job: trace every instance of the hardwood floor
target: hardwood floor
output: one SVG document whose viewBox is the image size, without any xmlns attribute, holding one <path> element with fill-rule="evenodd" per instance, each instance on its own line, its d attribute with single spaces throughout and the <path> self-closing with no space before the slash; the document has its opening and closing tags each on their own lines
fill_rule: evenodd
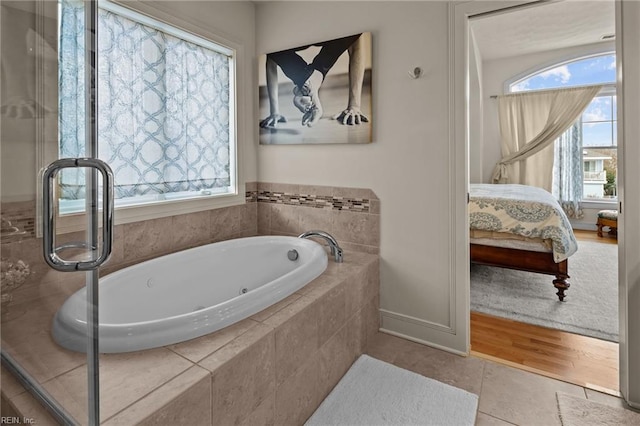
<svg viewBox="0 0 640 426">
<path fill-rule="evenodd" d="M 598 237 L 595 231 L 574 230 L 574 234 L 578 241 L 589 241 L 601 243 L 606 244 L 617 244 L 617 239 L 615 236 L 611 235 L 606 232 L 603 232 L 603 237 Z"/>
<path fill-rule="evenodd" d="M 593 338 L 473 312 L 471 312 L 471 355 L 484 358 L 599 391 L 619 396 L 618 365 L 618 344 Z M 596 232 L 584 231 L 575 231 L 576 239 L 586 241 L 597 241 L 604 244 L 616 244 L 617 240 L 613 236 L 597 237 Z"/>
</svg>

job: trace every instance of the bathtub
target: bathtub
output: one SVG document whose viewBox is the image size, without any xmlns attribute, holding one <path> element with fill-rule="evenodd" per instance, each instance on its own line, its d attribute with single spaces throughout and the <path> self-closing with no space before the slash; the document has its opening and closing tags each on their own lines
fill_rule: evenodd
<svg viewBox="0 0 640 426">
<path fill-rule="evenodd" d="M 99 282 L 99 321 L 100 353 L 129 352 L 174 344 L 211 333 L 246 318 L 287 297 L 320 275 L 327 267 L 327 254 L 321 245 L 311 240 L 281 236 L 263 236 L 236 239 L 207 245 L 156 258 L 121 270 L 101 278 Z M 54 317 L 52 332 L 54 340 L 60 345 L 70 350 L 86 352 L 86 289 L 82 288 L 66 300 Z"/>
</svg>

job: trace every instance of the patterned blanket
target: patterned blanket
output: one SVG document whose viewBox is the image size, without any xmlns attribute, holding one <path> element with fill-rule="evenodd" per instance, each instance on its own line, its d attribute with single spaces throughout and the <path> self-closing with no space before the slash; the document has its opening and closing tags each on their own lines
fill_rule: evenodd
<svg viewBox="0 0 640 426">
<path fill-rule="evenodd" d="M 568 218 L 558 203 L 550 193 L 540 188 L 522 185 L 470 184 L 469 216 L 470 228 L 480 230 L 509 233 L 530 238 L 550 239 L 555 263 L 562 262 L 577 251 L 577 243 Z"/>
</svg>

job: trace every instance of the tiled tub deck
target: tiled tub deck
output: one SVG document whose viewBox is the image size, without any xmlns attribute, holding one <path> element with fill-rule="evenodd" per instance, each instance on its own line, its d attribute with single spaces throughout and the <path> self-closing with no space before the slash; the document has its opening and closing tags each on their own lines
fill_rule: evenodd
<svg viewBox="0 0 640 426">
<path fill-rule="evenodd" d="M 363 353 L 379 325 L 379 260 L 377 255 L 347 251 L 344 263 L 336 265 L 331 258 L 327 270 L 318 278 L 288 298 L 247 319 L 215 333 L 175 345 L 139 352 L 101 356 L 101 421 L 108 425 L 161 424 L 184 425 L 273 424 L 282 425 L 303 423 L 335 385 L 358 356 Z M 45 388 L 76 418 L 86 423 L 86 369 L 84 355 L 67 351 L 57 346 L 50 338 L 50 322 L 57 306 L 46 297 L 35 302 L 43 305 L 29 311 L 22 320 L 33 323 L 22 331 L 30 334 L 30 351 L 11 351 L 21 346 L 9 340 L 21 338 L 13 333 L 3 337 L 3 346 L 41 382 Z M 3 368 L 2 381 L 2 398 L 23 416 L 35 419 L 40 425 L 55 423 Z M 43 354 L 33 354 L 45 350 L 48 364 L 42 365 Z"/>
</svg>

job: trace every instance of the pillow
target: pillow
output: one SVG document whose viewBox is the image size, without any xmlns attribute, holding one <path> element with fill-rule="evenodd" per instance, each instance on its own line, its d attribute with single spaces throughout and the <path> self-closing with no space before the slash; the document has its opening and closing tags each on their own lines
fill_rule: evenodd
<svg viewBox="0 0 640 426">
<path fill-rule="evenodd" d="M 598 218 L 600 218 L 617 221 L 618 215 L 618 211 L 616 210 L 603 210 L 598 212 Z"/>
</svg>

